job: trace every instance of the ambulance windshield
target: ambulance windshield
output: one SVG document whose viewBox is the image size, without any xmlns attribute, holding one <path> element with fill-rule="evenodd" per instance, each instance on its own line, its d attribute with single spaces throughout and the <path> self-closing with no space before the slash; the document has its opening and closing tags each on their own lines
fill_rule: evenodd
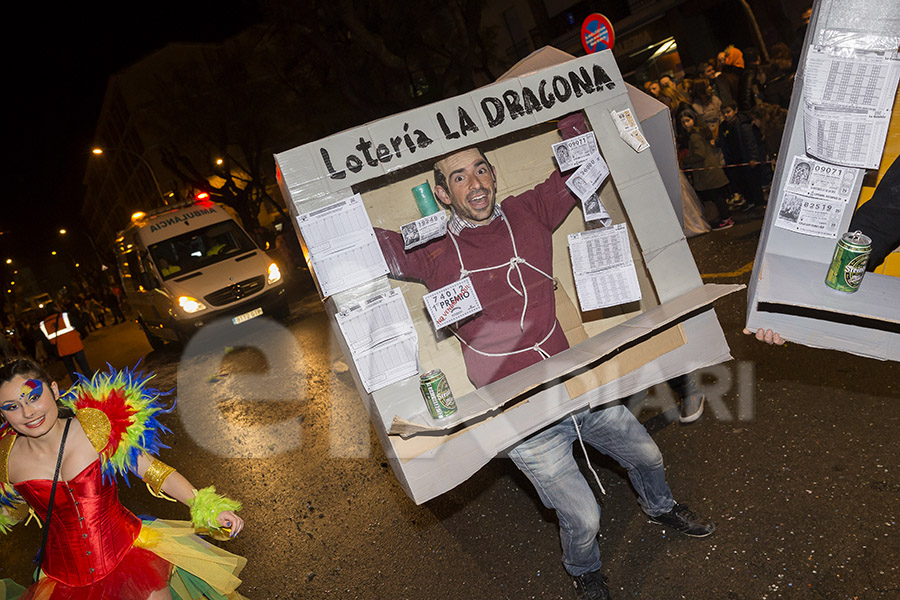
<svg viewBox="0 0 900 600">
<path fill-rule="evenodd" d="M 236 255 L 257 249 L 254 244 L 235 222 L 229 220 L 185 233 L 149 246 L 150 253 L 163 279 L 166 280 L 192 272 Z"/>
</svg>

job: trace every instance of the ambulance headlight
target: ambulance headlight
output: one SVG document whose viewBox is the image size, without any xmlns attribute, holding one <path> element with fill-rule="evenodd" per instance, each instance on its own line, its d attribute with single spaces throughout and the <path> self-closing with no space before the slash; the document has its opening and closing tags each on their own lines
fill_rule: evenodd
<svg viewBox="0 0 900 600">
<path fill-rule="evenodd" d="M 269 265 L 268 270 L 267 279 L 267 283 L 271 285 L 281 280 L 282 276 L 279 267 L 274 262 Z"/>
<path fill-rule="evenodd" d="M 187 313 L 194 313 L 208 308 L 203 303 L 189 296 L 182 296 L 178 298 L 178 305 Z"/>
</svg>

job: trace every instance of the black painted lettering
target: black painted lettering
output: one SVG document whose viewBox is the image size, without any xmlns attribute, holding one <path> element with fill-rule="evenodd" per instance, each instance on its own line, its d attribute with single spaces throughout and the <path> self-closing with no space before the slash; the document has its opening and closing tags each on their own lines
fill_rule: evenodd
<svg viewBox="0 0 900 600">
<path fill-rule="evenodd" d="M 460 132 L 451 131 L 449 127 L 446 122 L 445 118 L 442 113 L 438 112 L 437 111 L 436 115 L 438 123 L 441 129 L 445 139 L 456 139 L 460 137 Z"/>
<path fill-rule="evenodd" d="M 526 113 L 529 114 L 542 110 L 543 107 L 533 91 L 528 88 L 523 86 L 522 93 L 522 97 Z"/>
<path fill-rule="evenodd" d="M 586 68 L 581 67 L 578 72 L 572 71 L 568 74 L 576 97 L 580 98 L 584 92 L 592 93 L 594 90 L 591 80 Z"/>
<path fill-rule="evenodd" d="M 401 157 L 400 148 L 403 142 L 402 137 L 390 137 L 390 141 L 395 153 L 396 157 Z"/>
<path fill-rule="evenodd" d="M 324 163 L 328 172 L 330 178 L 335 179 L 341 179 L 346 178 L 346 170 L 336 171 L 334 170 L 328 151 L 324 148 L 320 148 L 320 152 Z"/>
<path fill-rule="evenodd" d="M 502 95 L 511 119 L 515 120 L 517 118 L 525 115 L 525 111 L 521 104 L 519 96 L 517 92 L 513 90 L 507 90 Z"/>
<path fill-rule="evenodd" d="M 391 159 L 391 152 L 387 145 L 382 143 L 377 146 L 376 151 L 376 156 L 378 160 L 382 163 L 388 163 Z"/>
<path fill-rule="evenodd" d="M 549 109 L 555 104 L 556 100 L 554 94 L 547 95 L 546 92 L 547 80 L 542 80 L 539 85 L 538 94 L 542 104 L 545 108 Z"/>
<path fill-rule="evenodd" d="M 408 149 L 411 153 L 416 151 L 416 146 L 412 139 L 408 133 L 409 125 L 408 123 L 404 123 L 404 140 L 406 144 Z"/>
<path fill-rule="evenodd" d="M 568 80 L 561 76 L 558 75 L 553 77 L 552 84 L 553 90 L 556 97 L 560 102 L 566 102 L 570 97 L 572 92 L 571 91 L 570 85 Z"/>
<path fill-rule="evenodd" d="M 594 84 L 598 90 L 602 85 L 605 85 L 607 89 L 613 89 L 616 85 L 601 66 L 595 64 L 593 67 Z"/>
<path fill-rule="evenodd" d="M 367 164 L 374 167 L 378 165 L 377 161 L 369 152 L 372 147 L 372 142 L 360 137 L 359 142 L 356 147 L 357 150 L 363 153 L 364 158 Z"/>
<path fill-rule="evenodd" d="M 505 120 L 505 112 L 503 104 L 498 98 L 487 96 L 481 102 L 481 108 L 490 129 L 499 125 Z"/>
<path fill-rule="evenodd" d="M 363 163 L 361 159 L 355 155 L 351 154 L 346 157 L 346 165 L 348 169 L 354 173 L 359 173 L 363 167 Z"/>
<path fill-rule="evenodd" d="M 416 129 L 413 132 L 416 137 L 416 143 L 418 147 L 423 149 L 433 143 L 433 140 L 429 137 L 422 130 Z"/>
<path fill-rule="evenodd" d="M 458 107 L 459 125 L 460 129 L 465 136 L 470 132 L 478 132 L 479 128 L 472 118 L 471 118 L 463 107 Z"/>
</svg>

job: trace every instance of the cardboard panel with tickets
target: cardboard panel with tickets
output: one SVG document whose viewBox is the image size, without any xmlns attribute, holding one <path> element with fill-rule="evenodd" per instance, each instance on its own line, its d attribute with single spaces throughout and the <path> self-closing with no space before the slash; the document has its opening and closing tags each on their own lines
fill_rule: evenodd
<svg viewBox="0 0 900 600">
<path fill-rule="evenodd" d="M 795 83 L 748 294 L 748 329 L 772 329 L 788 340 L 819 348 L 835 349 L 882 360 L 900 360 L 900 280 L 881 264 L 900 243 L 900 207 L 897 203 L 900 174 L 897 137 L 900 126 L 895 110 L 900 76 L 900 3 L 884 0 L 824 0 L 814 5 Z"/>
<path fill-rule="evenodd" d="M 684 373 L 731 358 L 711 302 L 743 286 L 702 285 L 656 162 L 675 163 L 672 135 L 652 154 L 640 128 L 642 113 L 636 111 L 610 51 L 577 59 L 553 49 L 543 49 L 520 63 L 493 85 L 348 131 L 275 156 L 283 191 L 290 197 L 296 224 L 340 346 L 397 478 L 417 504 L 454 488 L 503 450 L 574 411 L 607 403 Z M 420 377 L 440 369 L 446 382 Z M 489 251 L 479 250 L 481 235 L 491 236 Z M 456 405 L 443 396 L 448 385 Z M 663 109 L 652 104 L 652 116 Z"/>
</svg>

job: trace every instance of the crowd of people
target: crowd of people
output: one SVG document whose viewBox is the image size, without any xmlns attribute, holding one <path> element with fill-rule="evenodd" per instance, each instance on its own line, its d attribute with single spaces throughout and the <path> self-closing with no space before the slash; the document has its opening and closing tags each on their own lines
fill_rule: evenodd
<svg viewBox="0 0 900 600">
<path fill-rule="evenodd" d="M 725 229 L 733 226 L 732 213 L 765 205 L 774 162 L 785 125 L 796 66 L 790 47 L 780 42 L 768 50 L 769 61 L 763 62 L 757 49 L 728 46 L 715 57 L 685 70 L 683 78 L 667 75 L 644 83 L 644 91 L 662 102 L 670 109 L 676 133 L 680 165 L 703 203 L 715 206 L 715 217 L 711 222 L 712 229 Z"/>
<path fill-rule="evenodd" d="M 118 284 L 87 292 L 71 294 L 57 301 L 41 307 L 4 315 L 3 324 L 3 334 L 0 338 L 0 349 L 5 359 L 15 356 L 28 356 L 34 358 L 41 366 L 46 366 L 61 356 L 57 349 L 41 328 L 41 323 L 54 314 L 66 314 L 72 326 L 83 340 L 100 328 L 125 322 L 126 318 L 123 309 L 125 299 L 123 290 Z"/>
</svg>

